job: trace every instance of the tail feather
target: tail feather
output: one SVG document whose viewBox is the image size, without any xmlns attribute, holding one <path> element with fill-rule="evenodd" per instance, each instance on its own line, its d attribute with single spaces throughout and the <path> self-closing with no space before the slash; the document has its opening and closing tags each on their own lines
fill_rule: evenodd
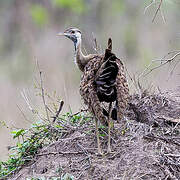
<svg viewBox="0 0 180 180">
<path fill-rule="evenodd" d="M 116 61 L 117 57 L 111 52 L 112 48 L 112 42 L 111 38 L 109 38 L 108 43 L 108 49 L 106 49 L 104 58 L 104 62 L 96 74 L 95 82 L 94 82 L 99 100 L 101 101 L 99 102 L 112 102 L 116 100 L 117 95 L 115 85 L 116 79 L 118 72 L 118 67 L 116 63 Z"/>
<path fill-rule="evenodd" d="M 108 40 L 108 49 L 111 50 L 112 50 L 112 39 L 110 37 Z"/>
</svg>

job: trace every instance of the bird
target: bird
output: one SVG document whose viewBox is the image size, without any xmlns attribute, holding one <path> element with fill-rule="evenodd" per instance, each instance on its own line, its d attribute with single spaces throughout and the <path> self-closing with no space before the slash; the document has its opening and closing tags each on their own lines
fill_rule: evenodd
<svg viewBox="0 0 180 180">
<path fill-rule="evenodd" d="M 71 27 L 62 32 L 58 33 L 58 36 L 64 36 L 71 40 L 74 44 L 75 51 L 74 54 L 74 59 L 75 63 L 79 69 L 82 73 L 80 84 L 80 94 L 84 102 L 87 106 L 89 111 L 93 114 L 95 121 L 95 128 L 97 143 L 98 150 L 98 154 L 103 155 L 103 154 L 100 142 L 98 126 L 99 122 L 103 125 L 108 127 L 108 136 L 107 153 L 111 153 L 111 120 L 115 120 L 120 121 L 123 117 L 128 104 L 129 98 L 129 89 L 125 72 L 124 66 L 122 62 L 112 51 L 112 40 L 110 37 L 108 40 L 108 46 L 106 49 L 104 54 L 92 54 L 84 55 L 82 51 L 82 32 L 77 28 Z"/>
</svg>

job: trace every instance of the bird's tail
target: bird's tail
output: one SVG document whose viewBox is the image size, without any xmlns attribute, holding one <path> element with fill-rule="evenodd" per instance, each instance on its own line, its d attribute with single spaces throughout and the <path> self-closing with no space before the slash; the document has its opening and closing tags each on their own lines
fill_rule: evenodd
<svg viewBox="0 0 180 180">
<path fill-rule="evenodd" d="M 112 48 L 112 39 L 110 37 L 108 40 L 108 48 L 111 52 Z"/>
<path fill-rule="evenodd" d="M 95 84 L 97 95 L 100 102 L 104 102 L 111 103 L 117 100 L 116 84 L 116 79 L 118 72 L 118 67 L 116 63 L 116 61 L 117 57 L 111 52 L 112 48 L 112 41 L 110 37 L 108 40 L 108 46 L 106 50 L 105 49 L 105 54 L 103 59 L 103 63 L 97 73 L 96 72 Z M 115 105 L 112 110 L 111 115 L 112 119 L 117 119 L 117 106 L 116 108 L 117 102 L 115 104 Z M 103 109 L 103 115 L 107 117 L 108 119 L 109 115 L 108 109 L 107 111 L 104 107 Z"/>
<path fill-rule="evenodd" d="M 97 73 L 96 72 L 95 85 L 97 94 L 100 101 L 101 102 L 108 102 L 106 103 L 114 102 L 116 99 L 116 89 L 115 87 L 116 79 L 118 72 L 118 67 L 116 63 L 116 61 L 117 57 L 111 52 L 112 46 L 112 41 L 109 37 L 108 43 L 108 47 L 105 52 L 105 55 L 103 59 L 103 63 Z"/>
</svg>

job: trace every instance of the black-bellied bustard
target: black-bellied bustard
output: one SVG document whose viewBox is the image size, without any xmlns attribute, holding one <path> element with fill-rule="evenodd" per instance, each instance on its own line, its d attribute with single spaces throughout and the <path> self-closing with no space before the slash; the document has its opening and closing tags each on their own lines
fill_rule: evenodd
<svg viewBox="0 0 180 180">
<path fill-rule="evenodd" d="M 102 154 L 99 137 L 98 124 L 98 120 L 104 125 L 108 125 L 108 147 L 107 152 L 111 152 L 110 141 L 110 130 L 111 126 L 110 121 L 111 119 L 115 119 L 119 120 L 122 119 L 125 109 L 126 109 L 129 97 L 129 90 L 125 74 L 124 67 L 120 59 L 119 59 L 111 52 L 112 48 L 112 42 L 110 38 L 108 41 L 108 47 L 105 51 L 105 54 L 100 55 L 98 54 L 90 54 L 86 56 L 82 53 L 81 46 L 82 43 L 81 32 L 78 28 L 69 28 L 63 32 L 65 33 L 60 33 L 57 35 L 62 35 L 72 40 L 74 44 L 75 50 L 75 62 L 80 70 L 82 71 L 82 75 L 80 85 L 80 94 L 82 97 L 90 112 L 94 115 L 96 128 L 96 132 L 98 148 L 98 153 Z M 108 106 L 104 106 L 104 104 L 108 104 Z"/>
</svg>

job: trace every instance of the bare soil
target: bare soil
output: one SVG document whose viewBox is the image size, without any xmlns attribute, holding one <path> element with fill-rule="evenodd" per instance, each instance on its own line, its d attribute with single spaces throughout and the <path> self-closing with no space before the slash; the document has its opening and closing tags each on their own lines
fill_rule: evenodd
<svg viewBox="0 0 180 180">
<path fill-rule="evenodd" d="M 14 176 L 8 179 L 14 179 L 18 180 L 30 177 L 38 178 L 43 177 L 50 179 L 54 177 L 61 177 L 68 174 L 74 177 L 73 179 L 84 180 L 128 180 L 132 179 L 153 180 L 163 179 L 170 180 L 180 179 L 180 105 L 179 101 L 176 97 L 172 98 L 164 94 L 150 94 L 144 92 L 141 96 L 135 95 L 131 97 L 130 105 L 126 113 L 126 117 L 119 123 L 115 122 L 112 131 L 112 154 L 106 154 L 107 142 L 107 138 L 106 131 L 102 132 L 106 135 L 101 137 L 101 141 L 104 153 L 103 157 L 96 154 L 97 150 L 97 147 L 94 122 L 92 121 L 74 129 L 70 129 L 66 136 L 51 144 L 39 150 L 39 151 L 32 161 L 13 175 Z"/>
</svg>

